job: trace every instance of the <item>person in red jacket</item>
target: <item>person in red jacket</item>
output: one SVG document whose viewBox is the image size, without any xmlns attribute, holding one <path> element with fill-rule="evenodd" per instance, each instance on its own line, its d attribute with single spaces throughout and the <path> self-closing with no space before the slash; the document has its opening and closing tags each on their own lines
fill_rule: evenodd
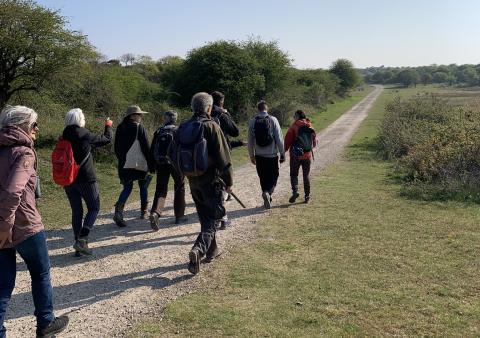
<svg viewBox="0 0 480 338">
<path fill-rule="evenodd" d="M 311 162 L 313 154 L 313 149 L 316 145 L 316 135 L 311 123 L 302 110 L 297 110 L 294 115 L 294 122 L 289 128 L 286 134 L 284 143 L 285 147 L 285 151 L 290 151 L 290 174 L 292 191 L 292 195 L 289 200 L 290 203 L 294 203 L 299 196 L 298 189 L 298 175 L 300 167 L 302 167 L 305 197 L 304 202 L 308 203 L 310 199 L 310 181 L 309 177 Z"/>
</svg>

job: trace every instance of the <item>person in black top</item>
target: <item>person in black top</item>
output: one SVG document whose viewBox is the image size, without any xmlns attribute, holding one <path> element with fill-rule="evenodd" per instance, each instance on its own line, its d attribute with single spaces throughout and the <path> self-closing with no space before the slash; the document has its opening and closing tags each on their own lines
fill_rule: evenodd
<svg viewBox="0 0 480 338">
<path fill-rule="evenodd" d="M 230 150 L 235 147 L 242 146 L 243 144 L 242 140 L 234 141 L 230 140 L 231 137 L 239 137 L 239 130 L 233 119 L 224 106 L 225 95 L 219 91 L 215 91 L 211 93 L 213 100 L 213 105 L 211 114 L 211 118 L 219 125 L 227 141 Z M 224 231 L 231 223 L 226 213 L 222 219 L 217 221 L 219 229 Z M 230 194 L 223 192 L 223 202 L 230 200 Z"/>
<path fill-rule="evenodd" d="M 124 227 L 127 225 L 123 218 L 123 212 L 125 204 L 132 191 L 134 181 L 138 181 L 140 191 L 141 207 L 141 219 L 145 219 L 147 215 L 148 199 L 148 185 L 152 176 L 147 172 L 154 172 L 155 168 L 150 156 L 150 147 L 146 131 L 142 123 L 142 115 L 148 113 L 141 110 L 139 106 L 132 105 L 127 108 L 124 119 L 118 126 L 115 133 L 114 148 L 116 156 L 118 160 L 118 174 L 123 188 L 115 205 L 115 213 L 113 219 L 117 226 Z M 132 149 L 136 140 L 138 140 L 139 146 L 136 153 L 130 152 L 129 156 L 133 156 L 133 161 L 127 161 L 127 154 Z M 138 164 L 135 167 L 131 166 L 132 163 Z"/>
<path fill-rule="evenodd" d="M 182 173 L 177 170 L 168 158 L 168 153 L 175 133 L 177 128 L 176 123 L 178 115 L 176 111 L 171 110 L 164 112 L 163 120 L 164 124 L 155 132 L 150 149 L 151 157 L 155 163 L 157 176 L 156 181 L 156 188 L 150 215 L 150 223 L 153 230 L 159 230 L 159 217 L 161 216 L 168 190 L 168 183 L 171 175 L 174 181 L 174 204 L 175 224 L 179 224 L 185 222 L 188 218 L 184 215 L 185 211 L 185 194 L 184 177 Z"/>
<path fill-rule="evenodd" d="M 75 108 L 66 113 L 65 120 L 65 127 L 62 137 L 71 143 L 74 158 L 77 164 L 83 163 L 74 182 L 70 185 L 64 187 L 67 196 L 72 210 L 72 224 L 75 240 L 74 247 L 76 256 L 85 255 L 91 255 L 92 251 L 88 246 L 88 236 L 93 227 L 100 209 L 100 201 L 99 190 L 93 161 L 92 148 L 102 146 L 110 143 L 112 138 L 112 122 L 108 117 L 105 121 L 105 126 L 104 133 L 100 135 L 95 135 L 85 128 L 85 118 L 81 109 Z M 83 219 L 83 211 L 82 198 L 87 206 L 87 213 Z"/>
</svg>

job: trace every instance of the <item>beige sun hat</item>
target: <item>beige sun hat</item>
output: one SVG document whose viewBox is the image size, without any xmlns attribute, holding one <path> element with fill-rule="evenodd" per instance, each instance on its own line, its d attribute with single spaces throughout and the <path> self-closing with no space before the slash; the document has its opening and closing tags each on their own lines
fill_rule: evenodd
<svg viewBox="0 0 480 338">
<path fill-rule="evenodd" d="M 126 117 L 133 114 L 148 114 L 148 112 L 144 111 L 142 111 L 140 107 L 137 105 L 132 105 L 128 107 L 127 108 L 125 113 L 125 117 Z"/>
</svg>

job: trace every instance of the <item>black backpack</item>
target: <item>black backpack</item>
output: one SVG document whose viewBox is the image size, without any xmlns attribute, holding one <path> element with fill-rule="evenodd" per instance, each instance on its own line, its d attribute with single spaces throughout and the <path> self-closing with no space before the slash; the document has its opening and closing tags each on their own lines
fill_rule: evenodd
<svg viewBox="0 0 480 338">
<path fill-rule="evenodd" d="M 313 147 L 313 140 L 315 137 L 315 131 L 311 128 L 305 125 L 299 127 L 298 132 L 292 147 L 293 154 L 296 156 L 300 156 L 308 152 L 312 151 Z"/>
<path fill-rule="evenodd" d="M 172 125 L 163 126 L 158 129 L 155 133 L 156 140 L 154 145 L 153 154 L 154 159 L 156 163 L 160 165 L 170 163 L 169 155 L 170 149 L 174 135 L 177 129 L 175 125 L 171 124 Z"/>
<path fill-rule="evenodd" d="M 254 128 L 255 139 L 257 144 L 262 147 L 270 146 L 274 140 L 272 121 L 268 115 L 265 117 L 261 117 L 257 116 L 255 119 Z"/>
<path fill-rule="evenodd" d="M 204 137 L 204 123 L 210 119 L 203 119 L 193 118 L 179 125 L 175 135 L 170 154 L 173 164 L 177 170 L 187 177 L 195 177 L 203 175 L 207 171 L 209 163 L 207 143 L 206 139 Z"/>
</svg>

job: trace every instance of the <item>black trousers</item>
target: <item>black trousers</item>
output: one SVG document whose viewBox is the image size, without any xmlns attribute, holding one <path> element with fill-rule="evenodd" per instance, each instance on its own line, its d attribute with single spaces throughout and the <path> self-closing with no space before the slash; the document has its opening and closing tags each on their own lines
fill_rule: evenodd
<svg viewBox="0 0 480 338">
<path fill-rule="evenodd" d="M 279 167 L 278 156 L 276 156 L 271 158 L 269 157 L 255 156 L 257 173 L 259 177 L 261 186 L 262 192 L 267 192 L 271 195 L 273 193 L 279 176 Z"/>
<path fill-rule="evenodd" d="M 300 160 L 293 158 L 295 157 L 290 157 L 290 170 L 291 188 L 294 193 L 298 193 L 298 178 L 300 166 L 302 169 L 303 176 L 304 190 L 305 196 L 310 196 L 310 180 L 309 176 L 311 164 L 311 160 L 309 159 Z"/>
<path fill-rule="evenodd" d="M 221 219 L 225 214 L 225 209 L 223 205 L 222 195 L 222 191 L 219 187 L 218 189 L 210 182 L 199 184 L 190 181 L 190 188 L 193 200 L 194 200 L 199 220 L 201 224 L 201 230 L 192 248 L 198 249 L 201 255 L 208 255 L 214 251 L 217 246 L 216 239 L 216 220 Z"/>
<path fill-rule="evenodd" d="M 184 216 L 185 210 L 185 195 L 184 176 L 180 173 L 175 170 L 173 166 L 168 164 L 167 164 L 157 166 L 156 171 L 157 171 L 156 188 L 153 202 L 151 210 L 153 212 L 157 210 L 157 206 L 159 198 L 164 198 L 167 196 L 168 188 L 168 183 L 171 175 L 174 181 L 174 211 L 175 217 L 179 217 Z"/>
</svg>

